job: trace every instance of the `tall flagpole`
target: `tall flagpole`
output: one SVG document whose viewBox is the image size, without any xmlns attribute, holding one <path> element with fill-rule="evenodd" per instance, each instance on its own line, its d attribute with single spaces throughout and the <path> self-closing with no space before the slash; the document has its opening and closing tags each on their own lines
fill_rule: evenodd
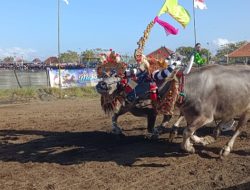
<svg viewBox="0 0 250 190">
<path fill-rule="evenodd" d="M 193 19 L 194 17 L 193 21 L 194 19 L 194 31 L 195 45 L 197 43 L 196 36 L 196 20 L 195 7 L 194 8 L 195 3 L 194 2 L 196 0 L 193 0 Z"/>
<path fill-rule="evenodd" d="M 59 76 L 59 86 L 60 90 L 62 86 L 61 79 L 61 70 L 60 55 L 60 1 L 62 0 L 58 0 L 58 62 Z"/>
</svg>

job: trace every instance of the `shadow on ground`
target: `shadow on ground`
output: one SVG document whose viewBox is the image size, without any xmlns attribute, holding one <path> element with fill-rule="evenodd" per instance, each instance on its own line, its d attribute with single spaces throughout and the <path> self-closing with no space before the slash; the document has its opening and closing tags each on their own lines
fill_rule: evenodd
<svg viewBox="0 0 250 190">
<path fill-rule="evenodd" d="M 182 157 L 187 155 L 180 150 L 180 143 L 170 143 L 165 139 L 161 139 L 151 140 L 147 139 L 142 135 L 126 136 L 118 137 L 115 135 L 105 132 L 100 131 L 82 132 L 55 132 L 31 130 L 0 130 L 0 160 L 5 162 L 12 161 L 16 161 L 22 163 L 32 162 L 47 163 L 57 163 L 63 165 L 78 164 L 91 161 L 106 162 L 113 161 L 120 165 L 130 166 L 138 160 L 147 157 L 160 157 L 164 158 L 171 157 Z M 213 158 L 201 151 L 204 148 L 198 146 L 197 149 L 200 156 L 208 159 Z M 206 147 L 206 150 L 213 152 L 217 154 L 220 149 L 218 148 L 212 148 Z M 202 135 L 211 134 L 210 129 L 205 128 Z M 242 151 L 235 152 L 240 155 L 249 155 L 249 153 Z M 153 165 L 149 167 L 162 167 L 158 165 Z"/>
<path fill-rule="evenodd" d="M 165 140 L 158 139 L 156 140 L 152 140 L 146 139 L 144 135 L 118 137 L 115 135 L 108 133 L 99 131 L 87 132 L 54 132 L 30 130 L 0 130 L 0 160 L 6 162 L 11 161 L 15 161 L 23 163 L 32 162 L 39 162 L 56 163 L 64 165 L 83 163 L 91 161 L 106 162 L 113 161 L 120 165 L 131 165 L 139 159 L 145 157 L 159 157 L 184 156 L 187 154 L 176 154 L 176 151 L 179 151 L 179 144 L 169 143 Z M 23 142 L 19 140 L 24 138 L 31 138 Z M 35 140 L 34 137 L 38 137 Z"/>
</svg>

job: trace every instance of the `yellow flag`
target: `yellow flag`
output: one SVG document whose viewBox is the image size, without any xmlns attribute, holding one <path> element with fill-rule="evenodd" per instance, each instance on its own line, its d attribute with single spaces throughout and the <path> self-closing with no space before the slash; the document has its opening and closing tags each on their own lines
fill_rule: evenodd
<svg viewBox="0 0 250 190">
<path fill-rule="evenodd" d="M 190 21 L 190 15 L 188 11 L 183 7 L 178 4 L 178 0 L 166 0 L 158 15 L 159 16 L 160 16 L 165 13 L 168 13 L 178 22 L 185 28 Z"/>
</svg>

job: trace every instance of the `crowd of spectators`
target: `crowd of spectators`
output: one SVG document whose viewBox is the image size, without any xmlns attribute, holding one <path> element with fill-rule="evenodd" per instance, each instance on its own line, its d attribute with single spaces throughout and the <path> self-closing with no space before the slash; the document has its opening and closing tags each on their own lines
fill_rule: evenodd
<svg viewBox="0 0 250 190">
<path fill-rule="evenodd" d="M 38 71 L 50 69 L 57 69 L 59 68 L 59 64 L 53 64 L 49 65 L 42 63 L 37 64 L 31 63 L 16 64 L 12 63 L 0 63 L 0 70 L 15 70 L 32 71 Z M 74 64 L 62 63 L 61 65 L 60 63 L 60 68 L 63 69 L 74 69 L 91 68 L 96 68 L 96 65 L 99 63 L 88 63 Z"/>
</svg>

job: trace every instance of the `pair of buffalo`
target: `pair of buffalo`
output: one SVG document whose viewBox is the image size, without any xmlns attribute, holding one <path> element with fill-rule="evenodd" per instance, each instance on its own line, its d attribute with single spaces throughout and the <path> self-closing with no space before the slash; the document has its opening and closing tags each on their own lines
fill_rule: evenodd
<svg viewBox="0 0 250 190">
<path fill-rule="evenodd" d="M 239 117 L 239 121 L 233 136 L 222 149 L 220 153 L 221 157 L 226 156 L 230 153 L 233 147 L 235 140 L 240 133 L 242 128 L 247 123 L 250 111 L 250 67 L 242 65 L 220 66 L 222 65 L 209 65 L 192 71 L 186 78 L 184 91 L 186 95 L 184 102 L 179 106 L 180 112 L 186 119 L 187 125 L 183 133 L 183 142 L 180 144 L 182 149 L 190 153 L 194 153 L 195 151 L 193 144 L 196 143 L 204 145 L 204 146 L 212 142 L 210 137 L 199 137 L 195 135 L 195 131 L 205 125 L 215 120 L 219 120 L 223 123 L 229 122 L 232 118 Z M 107 77 L 98 83 L 96 87 L 97 91 L 102 95 L 102 105 L 105 112 L 114 111 L 114 114 L 112 118 L 112 127 L 115 132 L 121 132 L 119 127 L 117 125 L 117 118 L 121 115 L 129 111 L 136 116 L 147 116 L 148 120 L 148 131 L 152 133 L 157 113 L 153 109 L 146 106 L 143 108 L 137 104 L 128 104 L 123 97 L 123 91 L 119 84 L 120 81 L 118 77 Z M 170 120 L 170 116 L 164 116 L 163 122 Z M 165 93 L 163 87 L 159 93 Z M 169 85 L 167 83 L 163 85 Z"/>
</svg>

